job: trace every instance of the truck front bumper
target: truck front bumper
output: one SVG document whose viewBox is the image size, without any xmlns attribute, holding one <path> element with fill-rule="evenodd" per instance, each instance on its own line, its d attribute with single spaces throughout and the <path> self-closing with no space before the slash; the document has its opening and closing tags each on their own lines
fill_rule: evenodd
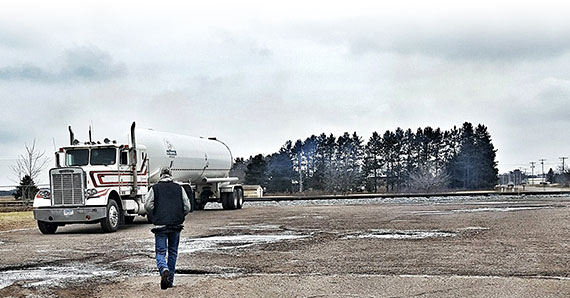
<svg viewBox="0 0 570 298">
<path fill-rule="evenodd" d="M 93 222 L 102 219 L 106 217 L 106 206 L 97 207 L 93 207 L 81 207 L 59 208 L 37 208 L 33 210 L 34 219 L 39 221 L 59 223 L 84 223 Z"/>
</svg>

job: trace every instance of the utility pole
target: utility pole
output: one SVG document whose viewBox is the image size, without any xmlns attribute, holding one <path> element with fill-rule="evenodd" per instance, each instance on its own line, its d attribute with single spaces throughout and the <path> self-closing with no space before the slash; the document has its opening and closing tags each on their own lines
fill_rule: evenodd
<svg viewBox="0 0 570 298">
<path fill-rule="evenodd" d="M 534 177 L 534 173 L 535 163 L 537 162 L 532 161 L 530 162 L 531 172 L 531 177 L 534 179 L 536 177 Z M 533 179 L 533 182 L 535 181 Z M 531 183 L 533 184 L 535 183 Z"/>
<path fill-rule="evenodd" d="M 561 174 L 564 174 L 565 170 L 565 160 L 569 158 L 567 157 L 561 157 L 559 158 L 562 162 L 562 167 Z"/>
<path fill-rule="evenodd" d="M 547 160 L 545 159 L 539 159 L 540 163 L 541 161 L 542 170 L 542 174 L 543 182 L 545 182 L 544 167 L 544 162 Z"/>
</svg>

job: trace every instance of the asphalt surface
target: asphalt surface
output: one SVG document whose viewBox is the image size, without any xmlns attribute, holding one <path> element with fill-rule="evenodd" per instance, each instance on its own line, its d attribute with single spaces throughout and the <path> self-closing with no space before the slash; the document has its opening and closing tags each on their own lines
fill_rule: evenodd
<svg viewBox="0 0 570 298">
<path fill-rule="evenodd" d="M 570 196 L 501 196 L 422 198 L 393 198 L 346 200 L 322 200 L 279 202 L 247 202 L 242 210 L 224 211 L 216 204 L 188 216 L 182 234 L 174 289 L 160 290 L 158 274 L 155 267 L 153 235 L 142 217 L 133 224 L 124 226 L 117 233 L 103 234 L 99 225 L 73 225 L 60 228 L 56 235 L 43 235 L 35 228 L 22 228 L 15 226 L 10 230 L 0 232 L 0 297 L 89 297 L 159 297 L 480 297 L 570 297 L 570 291 L 570 213 Z"/>
</svg>

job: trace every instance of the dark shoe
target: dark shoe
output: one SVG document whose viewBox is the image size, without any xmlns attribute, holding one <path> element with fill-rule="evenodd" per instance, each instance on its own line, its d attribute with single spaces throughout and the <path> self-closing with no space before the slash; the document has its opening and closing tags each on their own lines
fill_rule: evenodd
<svg viewBox="0 0 570 298">
<path fill-rule="evenodd" d="M 168 287 L 169 283 L 168 278 L 169 280 L 169 270 L 165 269 L 161 274 L 161 288 L 162 290 L 166 290 Z"/>
</svg>

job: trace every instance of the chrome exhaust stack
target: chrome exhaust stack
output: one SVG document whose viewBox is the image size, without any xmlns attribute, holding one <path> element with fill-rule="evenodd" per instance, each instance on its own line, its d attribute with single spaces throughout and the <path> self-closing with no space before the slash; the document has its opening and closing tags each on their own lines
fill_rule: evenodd
<svg viewBox="0 0 570 298">
<path fill-rule="evenodd" d="M 138 192 L 138 187 L 137 166 L 137 155 L 136 148 L 135 127 L 136 125 L 134 121 L 131 126 L 131 146 L 130 150 L 131 162 L 132 175 L 133 179 L 133 184 L 130 197 L 136 197 Z"/>
</svg>

